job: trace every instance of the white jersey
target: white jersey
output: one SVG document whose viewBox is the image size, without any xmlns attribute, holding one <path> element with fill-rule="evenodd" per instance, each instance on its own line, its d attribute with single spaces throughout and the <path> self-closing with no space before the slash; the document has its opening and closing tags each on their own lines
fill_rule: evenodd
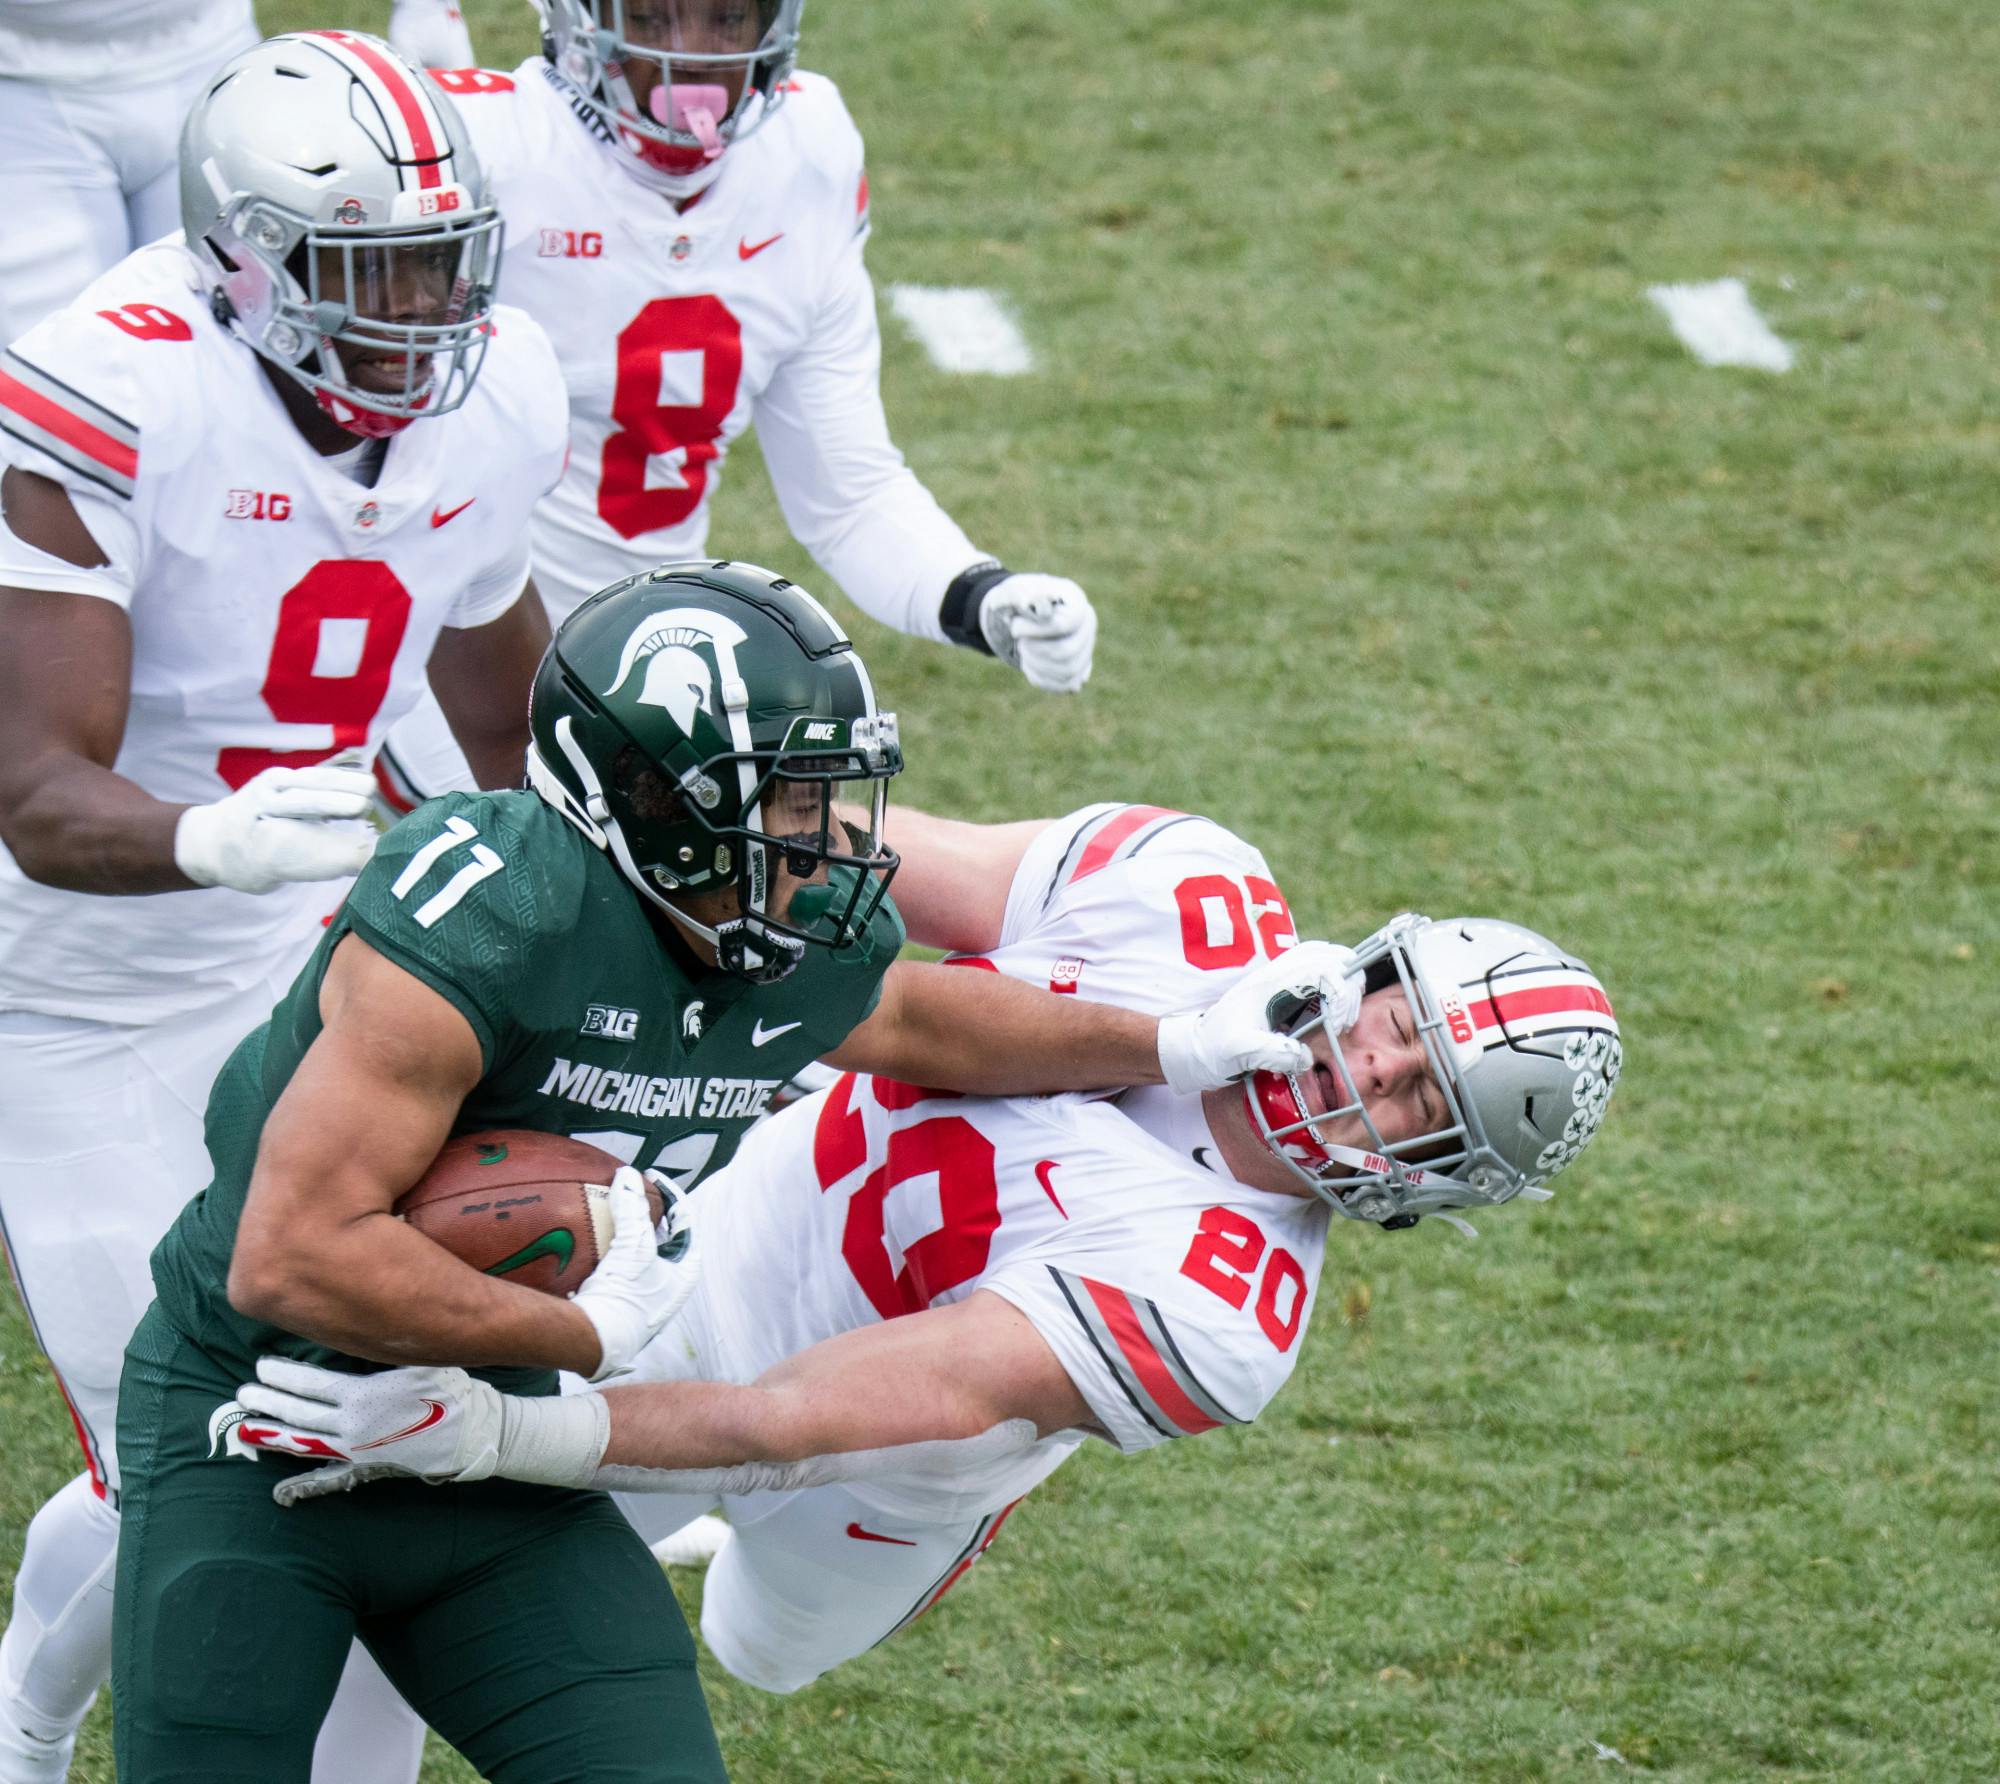
<svg viewBox="0 0 2000 1784">
<path fill-rule="evenodd" d="M 862 249 L 869 219 L 862 141 L 832 81 L 801 72 L 768 122 L 728 149 L 719 178 L 683 213 L 623 171 L 628 159 L 539 57 L 508 75 L 478 69 L 433 75 L 455 97 L 508 228 L 501 292 L 539 319 L 554 343 L 571 395 L 571 462 L 559 488 L 534 517 L 535 578 L 554 622 L 603 586 L 657 562 L 706 556 L 710 503 L 728 446 L 753 422 L 791 532 L 862 608 L 905 633 L 942 640 L 938 608 L 951 580 L 984 557 L 909 471 L 890 439 L 879 396 L 880 335 Z"/>
<path fill-rule="evenodd" d="M 305 766 L 349 747 L 372 753 L 389 724 L 417 700 L 440 628 L 485 624 L 514 604 L 526 579 L 525 515 L 559 473 L 565 447 L 564 394 L 548 341 L 524 314 L 501 308 L 479 379 L 462 409 L 415 423 L 391 440 L 378 482 L 365 488 L 312 450 L 289 418 L 256 355 L 211 318 L 194 256 L 172 241 L 133 254 L 0 355 L 0 458 L 63 483 L 111 564 L 81 571 L 34 552 L 0 528 L 0 584 L 112 599 L 129 611 L 133 641 L 129 713 L 115 770 L 166 802 L 212 802 L 270 765 Z M 138 897 L 91 896 L 31 883 L 0 847 L 0 1008 L 138 1024 L 230 995 L 261 978 L 338 899 L 339 887 L 306 882 L 255 896 L 219 887 Z"/>
<path fill-rule="evenodd" d="M 256 38 L 251 0 L 0 0 L 0 75 L 49 84 L 111 89 L 157 84 L 217 63 L 245 37 Z"/>
<path fill-rule="evenodd" d="M 1089 1403 L 1096 1427 L 1125 1452 L 1255 1418 L 1295 1366 L 1321 1268 L 1329 1211 L 1316 1200 L 1250 1188 L 1224 1174 L 1199 1098 L 1154 1088 L 1117 1096 L 975 1099 L 852 1074 L 754 1130 L 735 1161 L 696 1195 L 704 1263 L 695 1318 L 716 1354 L 703 1360 L 708 1371 L 739 1382 L 844 1331 L 991 1290 L 1028 1315 Z M 1205 1007 L 1251 962 L 1292 943 L 1290 916 L 1259 853 L 1209 821 L 1148 807 L 1097 806 L 1055 823 L 1030 847 L 1011 888 L 1002 945 L 988 963 L 1015 976 L 1154 1012 Z M 975 1475 L 868 1481 L 848 1490 L 900 1516 L 943 1521 L 1005 1506 L 1056 1467 L 1086 1435 L 1069 1431 Z"/>
</svg>

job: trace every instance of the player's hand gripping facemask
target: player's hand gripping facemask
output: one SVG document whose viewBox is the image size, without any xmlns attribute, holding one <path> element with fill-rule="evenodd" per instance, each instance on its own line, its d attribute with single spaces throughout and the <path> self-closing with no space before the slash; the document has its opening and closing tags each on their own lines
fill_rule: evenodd
<svg viewBox="0 0 2000 1784">
<path fill-rule="evenodd" d="M 1425 1213 L 1550 1195 L 1545 1185 L 1595 1134 L 1623 1064 L 1617 1023 L 1601 984 L 1584 964 L 1535 932 L 1497 919 L 1463 918 L 1440 922 L 1405 913 L 1359 946 L 1354 959 L 1370 994 L 1401 1000 L 1383 1020 L 1428 1066 L 1422 1103 L 1434 1116 L 1413 1131 L 1386 1132 L 1384 1105 L 1358 1079 L 1355 1045 L 1330 1032 L 1324 1008 L 1306 1007 L 1290 1032 L 1313 1045 L 1314 1068 L 1302 1073 L 1257 1073 L 1245 1086 L 1251 1121 L 1274 1156 L 1342 1215 L 1394 1228 L 1412 1225 Z"/>
</svg>

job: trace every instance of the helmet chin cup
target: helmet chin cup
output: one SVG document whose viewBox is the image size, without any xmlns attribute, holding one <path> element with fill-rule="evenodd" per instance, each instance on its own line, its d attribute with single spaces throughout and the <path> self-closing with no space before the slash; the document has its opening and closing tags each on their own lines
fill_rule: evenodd
<svg viewBox="0 0 2000 1784">
<path fill-rule="evenodd" d="M 388 439 L 401 432 L 417 417 L 413 414 L 395 415 L 361 408 L 345 401 L 331 390 L 322 386 L 312 390 L 317 406 L 342 429 L 364 440 Z"/>
<path fill-rule="evenodd" d="M 791 974 L 802 962 L 806 944 L 800 939 L 767 932 L 749 918 L 739 918 L 718 925 L 714 933 L 718 965 L 726 972 L 758 985 L 777 983 Z"/>
<path fill-rule="evenodd" d="M 621 118 L 618 133 L 620 142 L 643 166 L 658 174 L 680 177 L 696 175 L 717 168 L 721 153 L 720 146 L 712 155 L 699 148 L 654 140 L 628 128 Z M 686 196 L 699 189 L 698 185 L 676 196 Z"/>
</svg>

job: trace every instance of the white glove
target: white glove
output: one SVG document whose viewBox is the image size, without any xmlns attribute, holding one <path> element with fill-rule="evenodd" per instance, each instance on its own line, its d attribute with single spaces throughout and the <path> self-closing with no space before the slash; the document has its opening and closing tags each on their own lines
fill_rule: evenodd
<svg viewBox="0 0 2000 1784">
<path fill-rule="evenodd" d="M 455 1368 L 407 1368 L 355 1375 L 266 1355 L 257 1362 L 257 1380 L 240 1386 L 236 1404 L 244 1413 L 233 1437 L 246 1448 L 325 1459 L 329 1466 L 287 1476 L 273 1491 L 278 1504 L 286 1506 L 383 1478 L 415 1476 L 434 1483 L 479 1481 L 497 1474 L 555 1485 L 582 1488 L 597 1472 L 609 1435 L 609 1409 L 595 1394 L 530 1398 L 509 1396 Z"/>
<path fill-rule="evenodd" d="M 1040 691 L 1067 693 L 1079 691 L 1090 676 L 1098 618 L 1084 590 L 1070 579 L 1035 573 L 1012 573 L 991 585 L 978 607 L 982 635 L 996 657 L 1018 670 Z"/>
<path fill-rule="evenodd" d="M 1305 1042 L 1276 1033 L 1277 1026 L 1290 1026 L 1301 1004 L 1317 999 L 1325 1010 L 1327 1030 L 1336 1035 L 1354 1024 L 1363 992 L 1361 976 L 1350 971 L 1354 951 L 1332 943 L 1309 940 L 1246 972 L 1205 1012 L 1164 1017 L 1157 1028 L 1159 1057 L 1166 1084 L 1181 1095 L 1214 1088 L 1259 1070 L 1294 1072 L 1308 1069 L 1312 1056 Z"/>
<path fill-rule="evenodd" d="M 373 775 L 359 767 L 327 762 L 304 768 L 268 767 L 223 800 L 183 810 L 174 833 L 174 859 L 181 872 L 201 886 L 224 886 L 259 895 L 287 882 L 327 880 L 358 874 L 372 855 L 379 833 L 364 820 L 374 793 Z"/>
<path fill-rule="evenodd" d="M 339 1462 L 340 1485 L 391 1474 L 417 1475 L 430 1480 L 479 1480 L 492 1475 L 498 1462 L 502 1419 L 499 1392 L 457 1368 L 421 1367 L 357 1374 L 332 1371 L 282 1357 L 260 1357 L 257 1381 L 240 1386 L 236 1401 L 248 1415 L 236 1428 L 236 1437 L 249 1448 Z"/>
<path fill-rule="evenodd" d="M 687 1199 L 661 1185 L 668 1194 L 668 1232 L 656 1233 L 645 1195 L 645 1179 L 631 1166 L 623 1166 L 614 1174 L 609 1193 L 615 1229 L 605 1256 L 572 1297 L 597 1330 L 601 1348 L 600 1363 L 588 1379 L 595 1381 L 629 1370 L 641 1349 L 679 1313 L 695 1286 L 697 1263 L 694 1232 L 688 1220 Z M 660 1256 L 662 1239 L 686 1239 L 674 1262 Z"/>
<path fill-rule="evenodd" d="M 455 0 L 393 0 L 388 30 L 389 44 L 408 62 L 424 68 L 460 69 L 475 66 L 475 57 L 467 25 Z"/>
</svg>

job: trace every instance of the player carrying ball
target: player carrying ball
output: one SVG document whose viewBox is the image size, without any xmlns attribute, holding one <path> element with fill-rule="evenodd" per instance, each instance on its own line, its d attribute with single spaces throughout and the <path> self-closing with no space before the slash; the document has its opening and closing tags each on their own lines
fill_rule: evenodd
<svg viewBox="0 0 2000 1784">
<path fill-rule="evenodd" d="M 356 1378 L 270 1357 L 238 1394 L 268 1446 L 346 1459 L 278 1486 L 284 1504 L 401 1471 L 436 1480 L 514 1479 L 615 1489 L 639 1530 L 657 1539 L 721 1502 L 733 1527 L 706 1579 L 701 1626 L 712 1652 L 738 1678 L 788 1692 L 897 1631 L 935 1601 L 983 1550 L 1014 1503 L 1092 1437 L 1127 1453 L 1255 1419 L 1291 1374 L 1312 1309 L 1332 1215 L 1397 1228 L 1454 1209 L 1538 1197 L 1596 1132 L 1623 1062 L 1617 1024 L 1596 976 L 1548 939 L 1505 921 L 1401 916 L 1349 954 L 1337 982 L 1292 1017 L 1310 1061 L 1205 1092 L 1154 1086 L 1106 1094 L 987 1100 L 877 1075 L 851 1075 L 765 1124 L 691 1199 L 702 1271 L 686 1311 L 639 1356 L 639 1384 L 530 1404 L 452 1370 L 416 1369 Z M 1288 908 L 1259 852 L 1208 820 L 1150 807 L 1094 806 L 1044 824 L 980 827 L 898 814 L 902 902 L 913 933 L 1013 977 L 1156 1012 L 1199 1008 L 1256 980 L 1294 941 Z M 370 1495 L 298 1512 L 305 1523 Z"/>
</svg>

